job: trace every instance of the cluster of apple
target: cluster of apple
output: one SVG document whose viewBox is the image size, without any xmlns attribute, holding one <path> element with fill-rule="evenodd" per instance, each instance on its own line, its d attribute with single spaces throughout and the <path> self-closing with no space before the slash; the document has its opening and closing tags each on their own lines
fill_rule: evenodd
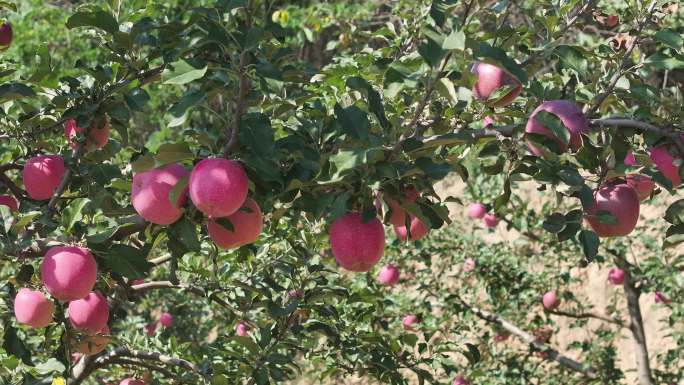
<svg viewBox="0 0 684 385">
<path fill-rule="evenodd" d="M 483 204 L 478 202 L 470 204 L 467 211 L 468 216 L 473 219 L 482 219 L 485 227 L 490 228 L 496 227 L 499 221 L 499 219 L 495 213 L 487 213 L 487 207 Z"/>
<path fill-rule="evenodd" d="M 62 302 L 68 302 L 68 318 L 73 328 L 83 334 L 84 338 L 80 341 L 73 340 L 74 351 L 86 354 L 95 354 L 103 350 L 109 341 L 107 337 L 109 330 L 107 323 L 109 318 L 109 306 L 105 297 L 99 291 L 93 291 L 97 278 L 97 267 L 94 257 L 88 249 L 75 246 L 56 246 L 50 248 L 45 255 L 40 267 L 41 280 L 44 288 L 55 300 Z M 53 320 L 55 305 L 42 291 L 23 288 L 18 291 L 14 301 L 14 311 L 17 321 L 32 328 L 42 328 L 48 326 Z"/>
</svg>

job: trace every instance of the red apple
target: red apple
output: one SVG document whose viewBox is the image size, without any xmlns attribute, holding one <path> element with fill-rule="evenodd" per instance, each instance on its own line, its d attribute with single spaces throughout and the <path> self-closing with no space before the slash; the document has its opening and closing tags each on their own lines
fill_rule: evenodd
<svg viewBox="0 0 684 385">
<path fill-rule="evenodd" d="M 69 314 L 69 319 L 72 325 L 75 329 L 91 335 L 100 332 L 107 326 L 107 322 L 109 318 L 109 306 L 105 297 L 98 292 L 91 292 L 85 297 L 79 300 L 71 301 L 68 306 Z"/>
<path fill-rule="evenodd" d="M 383 267 L 380 271 L 377 278 L 378 282 L 383 285 L 390 286 L 395 284 L 399 282 L 400 275 L 400 271 L 396 266 L 392 264 L 388 264 Z"/>
<path fill-rule="evenodd" d="M 560 305 L 560 300 L 558 299 L 555 291 L 550 291 L 546 293 L 545 293 L 542 298 L 542 303 L 544 307 L 548 310 L 552 310 L 556 308 Z"/>
<path fill-rule="evenodd" d="M 616 285 L 622 285 L 624 282 L 626 275 L 625 271 L 617 267 L 613 267 L 609 272 L 608 276 L 608 280 L 611 284 Z"/>
<path fill-rule="evenodd" d="M 557 138 L 553 132 L 536 119 L 536 116 L 539 112 L 544 111 L 557 116 L 568 130 L 570 134 L 569 145 L 575 151 L 579 149 L 582 143 L 581 134 L 587 132 L 589 128 L 588 122 L 582 110 L 574 103 L 566 100 L 551 100 L 543 103 L 534 110 L 526 124 L 525 133 L 542 135 L 551 139 L 556 142 L 559 148 L 563 151 L 567 150 L 567 145 Z M 528 147 L 531 153 L 537 156 L 543 155 L 541 150 L 528 141 Z"/>
<path fill-rule="evenodd" d="M 0 195 L 0 205 L 2 205 L 7 206 L 10 210 L 11 211 L 15 212 L 19 210 L 19 203 L 14 196 L 10 195 Z"/>
<path fill-rule="evenodd" d="M 335 221 L 330 228 L 330 241 L 332 252 L 340 266 L 348 270 L 356 272 L 365 272 L 371 269 L 380 259 L 384 253 L 385 239 L 383 224 L 376 218 L 372 218 L 368 221 L 364 222 L 362 216 L 357 213 L 348 213 Z"/>
<path fill-rule="evenodd" d="M 470 218 L 477 219 L 482 219 L 486 214 L 487 210 L 485 205 L 481 203 L 473 203 L 469 205 L 468 209 L 467 214 Z"/>
<path fill-rule="evenodd" d="M 15 316 L 18 322 L 29 326 L 32 328 L 43 328 L 50 324 L 52 321 L 55 308 L 53 302 L 47 299 L 43 293 L 39 291 L 35 291 L 27 288 L 23 288 L 18 291 L 14 301 L 14 310 Z"/>
<path fill-rule="evenodd" d="M 648 175 L 630 174 L 626 175 L 626 183 L 634 189 L 640 201 L 646 200 L 650 197 L 652 192 L 655 187 L 655 183 L 653 181 Z"/>
<path fill-rule="evenodd" d="M 262 231 L 263 225 L 263 216 L 259 206 L 252 198 L 247 198 L 242 208 L 231 215 L 227 217 L 233 227 L 232 230 L 212 220 L 207 221 L 207 226 L 208 234 L 215 244 L 221 248 L 226 249 L 236 248 L 248 244 L 255 242 Z"/>
<path fill-rule="evenodd" d="M 32 200 L 49 200 L 60 184 L 65 171 L 64 159 L 58 155 L 39 155 L 30 159 L 26 162 L 22 172 L 22 178 L 27 193 Z"/>
<path fill-rule="evenodd" d="M 483 62 L 475 62 L 470 71 L 478 77 L 473 87 L 473 94 L 476 99 L 483 101 L 488 101 L 495 93 L 499 89 L 503 87 L 513 87 L 507 93 L 497 100 L 490 103 L 491 107 L 503 107 L 512 103 L 522 90 L 522 85 L 520 81 L 506 70 L 498 66 Z"/>
<path fill-rule="evenodd" d="M 639 198 L 635 190 L 630 186 L 626 184 L 607 184 L 599 189 L 594 195 L 594 205 L 587 211 L 586 220 L 599 237 L 605 237 L 622 236 L 630 234 L 633 230 L 638 222 L 640 205 Z M 617 222 L 616 224 L 605 223 L 601 223 L 598 215 L 600 211 L 605 211 L 611 214 Z"/>
</svg>

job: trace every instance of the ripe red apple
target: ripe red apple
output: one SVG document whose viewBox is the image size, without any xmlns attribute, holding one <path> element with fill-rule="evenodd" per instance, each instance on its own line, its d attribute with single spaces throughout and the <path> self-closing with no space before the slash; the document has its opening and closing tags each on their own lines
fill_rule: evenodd
<svg viewBox="0 0 684 385">
<path fill-rule="evenodd" d="M 72 325 L 75 329 L 91 335 L 96 333 L 102 330 L 106 327 L 109 316 L 109 306 L 105 297 L 100 292 L 91 292 L 82 299 L 71 301 L 68 306 L 69 316 Z"/>
<path fill-rule="evenodd" d="M 86 296 L 92 289 L 97 278 L 97 266 L 94 258 L 88 249 L 72 246 L 56 246 L 50 248 L 47 252 L 41 265 L 41 278 L 44 285 L 48 292 L 55 298 L 61 301 L 68 301 L 80 299 Z"/>
<path fill-rule="evenodd" d="M 242 321 L 240 321 L 236 326 L 236 334 L 239 336 L 248 337 L 250 334 L 250 327 L 246 322 Z"/>
<path fill-rule="evenodd" d="M 606 27 L 611 28 L 615 27 L 618 23 L 619 21 L 619 17 L 616 15 L 608 15 L 606 19 L 605 18 L 605 23 Z"/>
<path fill-rule="evenodd" d="M 548 310 L 552 310 L 556 308 L 560 305 L 560 301 L 557 297 L 557 295 L 555 291 L 550 291 L 546 293 L 545 293 L 542 298 L 542 303 L 544 307 Z"/>
<path fill-rule="evenodd" d="M 410 215 L 410 241 L 417 241 L 423 238 L 429 232 L 429 228 L 417 217 Z M 406 241 L 409 234 L 405 225 L 394 225 L 394 230 L 397 237 L 402 241 Z"/>
<path fill-rule="evenodd" d="M 378 275 L 377 279 L 380 284 L 388 286 L 391 286 L 399 282 L 400 275 L 400 271 L 396 266 L 392 264 L 387 265 L 383 266 Z"/>
<path fill-rule="evenodd" d="M 249 180 L 241 164 L 235 161 L 218 158 L 213 158 L 200 161 L 191 172 L 189 182 L 189 192 L 192 201 L 197 208 L 211 219 L 215 218 L 226 217 L 236 212 L 244 203 L 247 197 Z"/>
<path fill-rule="evenodd" d="M 607 184 L 594 193 L 595 204 L 587 211 L 586 220 L 599 237 L 625 236 L 632 232 L 638 222 L 640 205 L 638 196 L 635 190 L 630 186 L 626 184 Z M 617 224 L 601 223 L 598 216 L 599 211 L 607 211 L 617 220 Z"/>
<path fill-rule="evenodd" d="M 107 336 L 111 333 L 109 328 L 106 324 L 105 327 L 98 332 L 97 334 L 88 336 L 84 336 L 80 342 L 75 345 L 74 349 L 75 351 L 86 355 L 94 355 L 99 353 L 105 349 L 107 345 L 111 342 L 111 339 Z"/>
<path fill-rule="evenodd" d="M 638 162 L 636 160 L 635 155 L 631 152 L 629 152 L 626 156 L 623 162 L 625 165 L 630 166 L 637 166 L 638 164 Z"/>
<path fill-rule="evenodd" d="M 470 218 L 477 219 L 482 219 L 485 215 L 487 211 L 487 209 L 485 205 L 481 203 L 473 203 L 469 205 L 468 209 L 467 214 Z"/>
<path fill-rule="evenodd" d="M 477 80 L 473 87 L 473 94 L 475 98 L 482 101 L 486 101 L 499 89 L 506 86 L 513 87 L 509 92 L 498 100 L 491 103 L 491 107 L 503 107 L 512 103 L 522 90 L 522 86 L 521 82 L 506 70 L 497 66 L 483 62 L 477 62 L 471 67 L 471 72 L 477 76 Z"/>
<path fill-rule="evenodd" d="M 234 248 L 255 242 L 261 233 L 263 226 L 263 218 L 261 210 L 258 204 L 252 198 L 247 198 L 242 208 L 226 218 L 231 222 L 234 229 L 230 230 L 217 222 L 210 220 L 207 223 L 207 229 L 210 237 L 216 245 L 224 249 Z"/>
<path fill-rule="evenodd" d="M 122 380 L 119 385 L 146 385 L 146 383 L 142 380 L 132 378 L 128 378 L 123 380 Z"/>
<path fill-rule="evenodd" d="M 356 272 L 365 272 L 371 269 L 380 259 L 384 253 L 385 239 L 384 229 L 382 223 L 377 218 L 373 218 L 364 223 L 362 216 L 357 213 L 348 213 L 337 220 L 331 225 L 329 235 L 332 252 L 340 266 L 348 270 Z"/>
<path fill-rule="evenodd" d="M 50 324 L 52 321 L 55 308 L 53 302 L 47 299 L 43 293 L 39 291 L 35 291 L 27 288 L 23 288 L 18 291 L 14 301 L 14 310 L 15 316 L 18 322 L 29 326 L 32 328 L 43 328 Z"/>
<path fill-rule="evenodd" d="M 655 187 L 655 183 L 653 181 L 650 177 L 646 175 L 632 174 L 628 174 L 626 177 L 626 183 L 634 189 L 640 201 L 650 198 L 652 192 Z"/>
<path fill-rule="evenodd" d="M 499 222 L 499 218 L 493 213 L 488 213 L 483 216 L 483 220 L 485 227 L 490 228 L 492 228 L 497 226 Z"/>
<path fill-rule="evenodd" d="M 105 146 L 108 142 L 110 134 L 110 125 L 108 115 L 104 115 L 101 117 L 95 117 L 90 126 L 86 140 L 85 147 L 85 151 L 91 151 L 95 149 L 100 149 Z M 64 127 L 65 135 L 73 150 L 77 148 L 78 144 L 76 137 L 79 134 L 83 134 L 85 130 L 83 127 L 78 127 L 75 119 L 70 119 L 65 122 Z"/>
<path fill-rule="evenodd" d="M 0 195 L 0 205 L 8 206 L 11 211 L 15 212 L 19 210 L 19 203 L 14 196 L 10 195 Z"/>
<path fill-rule="evenodd" d="M 182 217 L 183 213 L 181 208 L 185 203 L 188 191 L 187 186 L 178 196 L 176 203 L 171 202 L 169 194 L 181 179 L 191 174 L 183 167 L 177 164 L 170 164 L 163 167 L 138 173 L 134 175 L 132 184 L 131 197 L 132 204 L 137 213 L 146 220 L 152 223 L 163 225 L 168 225 L 177 221 Z"/>
<path fill-rule="evenodd" d="M 609 272 L 608 276 L 608 280 L 611 284 L 616 285 L 622 285 L 624 282 L 626 275 L 625 271 L 617 267 L 613 267 Z"/>
<path fill-rule="evenodd" d="M 385 200 L 390 208 L 391 210 L 390 220 L 389 220 L 392 225 L 399 226 L 404 226 L 406 221 L 406 217 L 407 213 L 401 206 L 398 200 L 388 196 L 385 196 Z M 421 194 L 414 188 L 409 186 L 404 193 L 403 201 L 408 202 L 415 202 Z"/>
<path fill-rule="evenodd" d="M 495 119 L 490 116 L 485 116 L 483 119 L 483 127 L 488 127 L 486 126 L 494 125 L 496 121 L 495 120 Z"/>
<path fill-rule="evenodd" d="M 454 380 L 453 383 L 453 385 L 470 385 L 470 383 L 464 376 L 459 374 Z"/>
<path fill-rule="evenodd" d="M 8 48 L 11 44 L 13 37 L 13 31 L 10 23 L 8 22 L 3 24 L 0 27 L 0 46 L 4 49 Z"/>
<path fill-rule="evenodd" d="M 679 172 L 679 167 L 675 163 L 676 158 L 669 153 L 667 147 L 663 146 L 652 148 L 650 152 L 650 157 L 659 171 L 672 183 L 673 187 L 678 187 L 681 183 L 681 178 Z"/>
<path fill-rule="evenodd" d="M 419 324 L 419 319 L 416 315 L 410 314 L 403 316 L 402 323 L 402 325 L 405 330 L 414 331 L 414 327 L 418 322 Z"/>
<path fill-rule="evenodd" d="M 464 260 L 463 271 L 465 272 L 469 272 L 475 269 L 477 264 L 475 260 L 471 258 L 466 258 L 465 262 Z"/>
<path fill-rule="evenodd" d="M 173 317 L 170 313 L 166 312 L 165 312 L 160 315 L 159 323 L 163 326 L 166 327 L 171 327 L 173 323 Z"/>
<path fill-rule="evenodd" d="M 580 108 L 572 102 L 565 100 L 552 100 L 544 102 L 535 109 L 528 120 L 525 129 L 525 133 L 532 134 L 537 134 L 545 136 L 556 142 L 559 148 L 563 151 L 567 150 L 567 145 L 557 138 L 554 133 L 535 118 L 539 112 L 544 111 L 557 116 L 568 130 L 570 134 L 569 145 L 575 151 L 579 149 L 582 143 L 581 134 L 587 132 L 589 129 L 588 121 Z M 528 141 L 528 147 L 531 153 L 537 156 L 543 155 L 541 150 Z"/>
<path fill-rule="evenodd" d="M 65 171 L 64 159 L 58 155 L 40 155 L 30 159 L 26 162 L 22 172 L 23 182 L 27 193 L 32 200 L 49 200 L 60 183 Z"/>
</svg>

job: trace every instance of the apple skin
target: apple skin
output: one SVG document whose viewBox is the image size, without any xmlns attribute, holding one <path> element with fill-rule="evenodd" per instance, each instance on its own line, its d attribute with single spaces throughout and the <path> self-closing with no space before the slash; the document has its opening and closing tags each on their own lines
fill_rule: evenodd
<svg viewBox="0 0 684 385">
<path fill-rule="evenodd" d="M 207 222 L 207 229 L 210 237 L 216 245 L 223 249 L 229 249 L 238 247 L 255 242 L 262 231 L 263 225 L 263 214 L 258 204 L 252 198 L 247 198 L 242 208 L 226 218 L 233 224 L 233 231 L 212 220 Z"/>
<path fill-rule="evenodd" d="M 565 100 L 553 100 L 544 102 L 535 109 L 528 120 L 525 129 L 525 133 L 530 134 L 537 134 L 545 136 L 553 140 L 563 152 L 567 150 L 567 145 L 555 136 L 552 132 L 536 119 L 536 116 L 539 112 L 544 111 L 557 116 L 570 133 L 569 145 L 572 150 L 576 151 L 580 148 L 582 143 L 581 134 L 589 131 L 589 124 L 582 110 L 575 103 Z M 538 157 L 543 155 L 541 150 L 528 141 L 528 147 L 531 153 Z"/>
<path fill-rule="evenodd" d="M 186 202 L 188 191 L 187 187 L 181 191 L 175 204 L 170 201 L 169 194 L 182 178 L 190 176 L 190 174 L 185 168 L 178 164 L 170 164 L 162 167 L 142 172 L 136 173 L 133 177 L 131 192 L 131 201 L 133 206 L 137 213 L 147 221 L 155 224 L 164 225 L 168 225 L 174 223 L 180 219 L 183 214 L 182 207 Z"/>
<path fill-rule="evenodd" d="M 74 329 L 78 330 L 90 335 L 95 334 L 104 329 L 107 325 L 109 317 L 109 306 L 105 297 L 100 292 L 91 292 L 85 298 L 69 302 L 68 308 L 69 314 L 69 319 Z"/>
<path fill-rule="evenodd" d="M 379 283 L 386 286 L 390 286 L 394 285 L 398 283 L 400 278 L 400 271 L 394 264 L 389 264 L 382 267 L 382 268 L 379 272 L 377 279 Z"/>
<path fill-rule="evenodd" d="M 189 192 L 191 200 L 197 208 L 211 219 L 216 218 L 226 217 L 236 212 L 244 203 L 247 197 L 249 181 L 246 173 L 242 165 L 236 161 L 219 158 L 209 158 L 201 161 L 194 166 L 189 178 Z"/>
<path fill-rule="evenodd" d="M 427 235 L 430 229 L 418 218 L 414 216 L 410 216 L 411 220 L 410 225 L 410 241 L 417 241 L 421 239 Z M 405 225 L 394 225 L 393 227 L 396 235 L 401 241 L 406 241 L 408 236 L 408 232 Z"/>
<path fill-rule="evenodd" d="M 630 186 L 626 184 L 607 184 L 595 192 L 594 197 L 594 204 L 587 212 L 585 219 L 596 234 L 600 237 L 605 237 L 624 236 L 630 234 L 635 228 L 639 218 L 640 201 L 636 191 Z M 596 215 L 600 211 L 607 211 L 617 220 L 616 224 L 601 223 Z"/>
<path fill-rule="evenodd" d="M 384 227 L 378 218 L 373 218 L 364 223 L 361 215 L 354 212 L 350 212 L 338 219 L 331 225 L 329 235 L 332 252 L 340 266 L 348 270 L 355 272 L 365 272 L 370 270 L 380 259 L 384 253 L 385 241 Z"/>
<path fill-rule="evenodd" d="M 407 212 L 402 208 L 400 203 L 395 199 L 389 196 L 385 196 L 385 200 L 390 208 L 391 212 L 389 221 L 392 225 L 399 226 L 405 226 Z M 405 190 L 403 200 L 406 202 L 415 202 L 421 194 L 414 188 L 410 187 Z"/>
<path fill-rule="evenodd" d="M 655 303 L 671 304 L 671 300 L 667 298 L 665 294 L 659 291 L 656 291 L 655 294 Z"/>
<path fill-rule="evenodd" d="M 21 288 L 18 292 L 14 300 L 14 313 L 16 318 L 19 323 L 24 324 L 36 329 L 46 327 L 52 322 L 55 308 L 53 302 L 46 298 L 42 292 L 33 290 L 26 288 Z"/>
<path fill-rule="evenodd" d="M 19 205 L 20 205 L 16 198 L 14 196 L 5 194 L 6 195 L 0 195 L 0 205 L 3 205 L 9 207 L 10 211 L 15 212 L 19 211 Z"/>
<path fill-rule="evenodd" d="M 626 156 L 623 162 L 625 165 L 630 166 L 638 166 L 638 162 L 637 161 L 634 154 L 631 152 L 629 152 Z"/>
<path fill-rule="evenodd" d="M 108 143 L 110 135 L 110 124 L 108 116 L 104 115 L 102 118 L 98 117 L 94 118 L 88 131 L 88 136 L 85 143 L 85 151 L 91 151 L 103 148 Z M 86 130 L 82 127 L 78 127 L 75 119 L 70 119 L 65 122 L 64 127 L 65 137 L 75 151 L 78 146 L 78 142 L 75 137 L 79 134 L 81 134 Z M 102 122 L 101 126 L 97 125 Z"/>
<path fill-rule="evenodd" d="M 50 295 L 61 301 L 69 301 L 81 299 L 88 295 L 93 288 L 97 278 L 97 266 L 94 257 L 88 249 L 74 246 L 54 246 L 48 250 L 41 264 L 41 277 L 43 284 Z"/>
<path fill-rule="evenodd" d="M 238 336 L 247 337 L 250 335 L 250 329 L 251 329 L 247 323 L 243 321 L 240 321 L 236 326 L 236 333 Z"/>
<path fill-rule="evenodd" d="M 64 159 L 58 155 L 39 155 L 26 161 L 25 165 L 22 171 L 22 177 L 25 189 L 30 198 L 38 201 L 49 200 L 62 181 L 61 180 L 65 173 L 65 168 Z"/>
<path fill-rule="evenodd" d="M 650 157 L 656 167 L 672 184 L 674 189 L 681 184 L 681 179 L 678 166 L 675 165 L 676 158 L 670 154 L 666 146 L 658 146 L 650 150 Z"/>
<path fill-rule="evenodd" d="M 613 267 L 609 272 L 608 276 L 608 280 L 611 284 L 616 285 L 621 285 L 625 282 L 626 275 L 625 271 L 617 267 Z"/>
<path fill-rule="evenodd" d="M 452 385 L 470 385 L 470 382 L 462 375 L 458 375 L 454 380 Z"/>
<path fill-rule="evenodd" d="M 170 313 L 166 312 L 165 312 L 160 315 L 159 323 L 163 326 L 166 327 L 171 327 L 173 323 L 173 317 Z"/>
<path fill-rule="evenodd" d="M 402 321 L 402 325 L 405 330 L 414 331 L 414 327 L 418 322 L 419 324 L 419 319 L 416 315 L 412 314 L 408 314 L 403 317 Z"/>
<path fill-rule="evenodd" d="M 11 23 L 8 22 L 3 24 L 0 27 L 0 46 L 4 49 L 8 48 L 11 44 L 13 39 L 13 30 L 11 24 Z"/>
<path fill-rule="evenodd" d="M 500 87 L 509 86 L 513 87 L 507 94 L 497 101 L 488 104 L 493 107 L 503 107 L 512 103 L 522 90 L 522 86 L 521 82 L 506 70 L 498 66 L 483 62 L 477 62 L 471 67 L 471 72 L 477 76 L 477 80 L 473 86 L 473 94 L 476 99 L 483 101 L 488 100 Z"/>
<path fill-rule="evenodd" d="M 640 201 L 644 201 L 650 197 L 655 186 L 654 181 L 650 177 L 646 175 L 634 174 L 627 174 L 625 180 L 626 178 L 626 183 L 634 189 Z"/>
<path fill-rule="evenodd" d="M 474 259 L 470 258 L 466 258 L 465 262 L 464 260 L 463 271 L 466 272 L 466 273 L 472 271 L 476 268 L 477 264 L 477 263 Z"/>
<path fill-rule="evenodd" d="M 468 206 L 467 214 L 470 218 L 475 219 L 481 219 L 486 215 L 487 211 L 487 209 L 485 205 L 481 203 L 473 203 Z"/>
<path fill-rule="evenodd" d="M 542 303 L 545 309 L 549 310 L 553 310 L 557 308 L 560 304 L 560 300 L 557 297 L 557 295 L 555 291 L 549 291 L 544 294 L 542 298 Z"/>
<path fill-rule="evenodd" d="M 483 220 L 485 227 L 489 228 L 493 228 L 497 226 L 499 222 L 499 218 L 493 213 L 488 213 L 483 216 Z"/>
</svg>

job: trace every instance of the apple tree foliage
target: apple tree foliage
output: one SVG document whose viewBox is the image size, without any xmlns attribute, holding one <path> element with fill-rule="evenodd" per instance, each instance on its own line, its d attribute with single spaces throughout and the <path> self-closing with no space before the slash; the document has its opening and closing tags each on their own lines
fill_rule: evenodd
<svg viewBox="0 0 684 385">
<path fill-rule="evenodd" d="M 679 159 L 684 149 L 679 135 L 684 117 L 684 11 L 674 1 L 522 1 L 444 0 L 392 1 L 158 0 L 51 2 L 1 0 L 2 17 L 13 23 L 15 40 L 0 56 L 0 192 L 17 195 L 21 205 L 18 213 L 0 205 L 0 380 L 2 384 L 113 383 L 134 375 L 152 384 L 269 384 L 298 381 L 447 384 L 460 374 L 475 384 L 567 384 L 682 383 L 684 379 L 684 306 L 677 301 L 684 293 L 684 261 L 677 250 L 684 237 L 684 201 L 676 200 L 677 188 L 654 166 L 647 151 L 663 144 Z M 176 162 L 189 168 L 207 157 L 225 157 L 242 162 L 250 178 L 250 192 L 265 214 L 265 228 L 256 244 L 221 251 L 208 239 L 204 218 L 188 199 L 182 219 L 168 227 L 145 223 L 130 205 L 132 174 Z M 33 331 L 17 323 L 10 309 L 18 288 L 40 286 L 38 267 L 47 247 L 57 244 L 80 244 L 92 250 L 100 267 L 97 288 L 109 298 L 111 343 L 100 355 L 72 360 L 72 331 L 61 304 L 50 327 Z M 423 194 L 403 208 L 432 228 L 428 236 L 419 242 L 400 243 L 389 230 L 384 258 L 372 272 L 352 274 L 337 266 L 330 252 L 327 231 L 331 222 L 352 210 L 388 221 L 388 208 L 377 192 L 395 197 L 411 185 Z M 671 203 L 663 217 L 642 220 L 630 236 L 600 239 L 582 219 L 597 186 L 635 171 L 652 177 L 658 186 L 641 211 Z M 568 99 L 583 108 L 592 126 L 578 151 L 560 152 L 551 140 L 523 134 L 528 116 L 543 100 Z M 52 201 L 31 201 L 22 192 L 21 168 L 28 158 L 38 154 L 62 154 L 69 170 L 63 188 Z M 625 287 L 611 297 L 610 314 L 598 315 L 570 290 L 583 282 L 575 272 L 593 266 L 620 266 L 629 272 Z M 523 84 L 523 91 L 511 106 L 496 108 L 473 97 L 471 65 L 480 60 L 503 67 Z M 648 358 L 638 298 L 658 291 L 668 296 L 667 347 Z M 471 201 L 481 201 L 520 237 L 511 243 L 487 241 L 456 213 Z M 73 117 L 81 128 L 106 113 L 112 124 L 112 138 L 101 151 L 72 151 L 63 133 L 63 122 Z M 577 335 L 563 352 L 547 342 L 559 317 L 574 317 L 572 327 L 590 332 Z M 635 373 L 620 370 L 616 345 L 623 333 L 634 341 Z M 395 287 L 382 287 L 374 280 L 379 266 L 390 262 L 400 267 L 403 280 Z M 543 311 L 538 298 L 547 290 L 558 290 L 564 315 Z M 437 183 L 459 178 L 469 187 L 460 196 L 437 195 Z M 174 325 L 147 334 L 163 310 L 174 314 Z M 543 204 L 527 200 L 519 188 L 532 185 L 544 198 Z M 547 114 L 544 121 L 567 143 L 564 124 Z M 405 313 L 420 316 L 413 332 L 400 325 Z M 526 139 L 546 149 L 544 158 L 529 155 Z M 234 328 L 240 321 L 249 324 L 250 336 L 237 336 Z M 477 261 L 476 268 L 466 273 L 461 265 L 467 257 Z M 639 165 L 627 166 L 622 159 L 632 151 Z M 493 341 L 511 333 L 510 324 L 517 328 L 504 344 Z M 494 117 L 494 126 L 483 127 L 484 117 Z M 607 21 L 609 14 L 620 16 L 616 26 Z M 142 278 L 150 287 L 132 284 Z"/>
</svg>

